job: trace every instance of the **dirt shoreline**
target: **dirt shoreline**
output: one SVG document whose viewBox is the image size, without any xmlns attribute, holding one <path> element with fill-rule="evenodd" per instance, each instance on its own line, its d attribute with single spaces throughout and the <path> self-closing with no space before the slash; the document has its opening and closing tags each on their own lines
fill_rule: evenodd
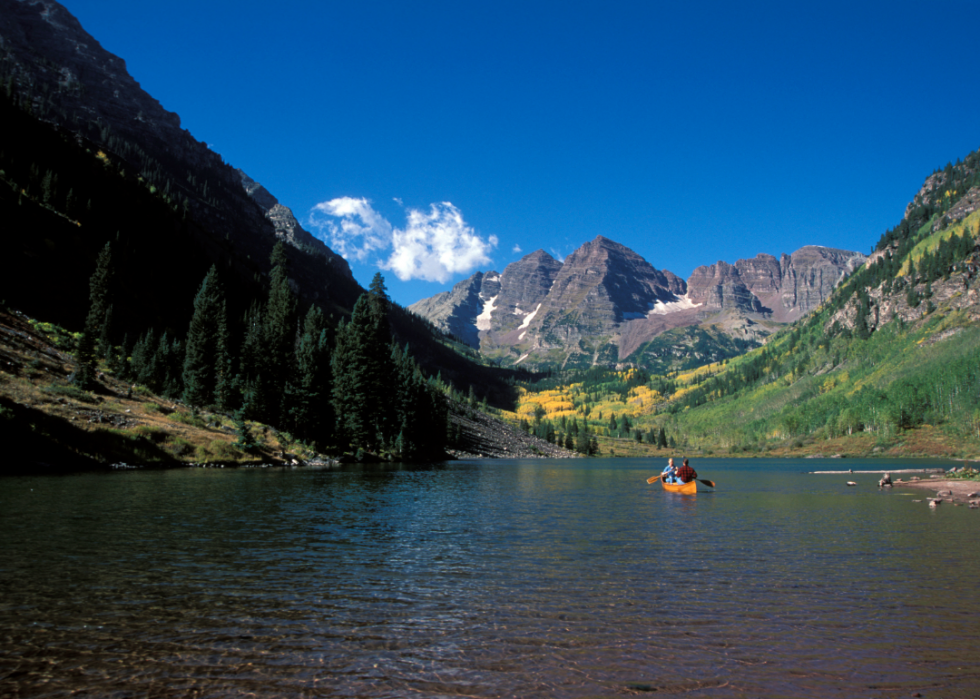
<svg viewBox="0 0 980 699">
<path fill-rule="evenodd" d="M 943 500 L 959 504 L 966 504 L 970 501 L 980 499 L 980 482 L 952 479 L 923 479 L 914 481 L 898 480 L 894 481 L 894 487 L 906 487 L 918 490 L 933 492 L 931 497 L 937 497 L 937 493 L 944 491 L 949 491 L 951 495 L 943 498 Z"/>
</svg>

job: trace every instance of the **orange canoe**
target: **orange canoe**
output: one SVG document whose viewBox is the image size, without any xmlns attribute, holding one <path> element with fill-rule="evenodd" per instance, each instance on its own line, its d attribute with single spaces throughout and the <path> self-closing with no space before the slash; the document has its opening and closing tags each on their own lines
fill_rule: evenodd
<svg viewBox="0 0 980 699">
<path fill-rule="evenodd" d="M 685 494 L 697 494 L 697 479 L 682 484 L 668 483 L 666 482 L 663 476 L 660 476 L 660 481 L 664 490 L 670 492 Z"/>
</svg>

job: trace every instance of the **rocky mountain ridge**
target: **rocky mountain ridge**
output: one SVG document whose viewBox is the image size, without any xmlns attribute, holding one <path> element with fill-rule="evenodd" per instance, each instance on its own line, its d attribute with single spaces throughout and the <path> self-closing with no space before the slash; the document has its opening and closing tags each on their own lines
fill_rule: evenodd
<svg viewBox="0 0 980 699">
<path fill-rule="evenodd" d="M 778 258 L 765 254 L 731 264 L 722 261 L 696 268 L 687 281 L 666 270 L 658 270 L 634 251 L 600 235 L 560 262 L 540 249 L 507 266 L 502 273 L 481 271 L 447 291 L 411 305 L 409 309 L 501 363 L 570 366 L 630 363 L 644 365 L 642 348 L 662 334 L 679 328 L 708 326 L 723 334 L 758 341 L 783 324 L 797 319 L 822 304 L 841 280 L 864 262 L 864 254 L 809 245 Z"/>
<path fill-rule="evenodd" d="M 285 206 L 263 186 L 255 181 L 240 169 L 236 169 L 244 189 L 265 213 L 267 219 L 273 224 L 276 235 L 296 247 L 325 257 L 333 270 L 353 281 L 353 276 L 348 263 L 343 257 L 334 253 L 320 240 L 304 229 L 295 217 L 291 209 Z"/>
</svg>

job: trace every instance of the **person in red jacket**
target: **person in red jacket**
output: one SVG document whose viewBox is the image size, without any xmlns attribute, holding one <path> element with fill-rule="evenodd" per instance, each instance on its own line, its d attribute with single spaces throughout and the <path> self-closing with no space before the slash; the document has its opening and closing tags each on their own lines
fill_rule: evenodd
<svg viewBox="0 0 980 699">
<path fill-rule="evenodd" d="M 687 457 L 683 461 L 682 466 L 677 470 L 675 475 L 678 482 L 687 483 L 697 478 L 697 472 L 690 466 Z"/>
</svg>

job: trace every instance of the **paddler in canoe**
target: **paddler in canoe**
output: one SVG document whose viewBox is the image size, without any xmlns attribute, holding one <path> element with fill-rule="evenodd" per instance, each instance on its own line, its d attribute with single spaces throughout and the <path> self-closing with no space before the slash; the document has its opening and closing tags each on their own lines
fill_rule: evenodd
<svg viewBox="0 0 980 699">
<path fill-rule="evenodd" d="M 667 465 L 661 475 L 649 478 L 647 482 L 652 483 L 656 480 L 660 481 L 664 490 L 671 492 L 677 492 L 685 494 L 692 494 L 697 492 L 697 481 L 714 488 L 714 484 L 711 480 L 698 479 L 696 471 L 689 465 L 689 460 L 685 458 L 680 468 L 674 468 L 674 458 L 670 458 Z"/>
</svg>

